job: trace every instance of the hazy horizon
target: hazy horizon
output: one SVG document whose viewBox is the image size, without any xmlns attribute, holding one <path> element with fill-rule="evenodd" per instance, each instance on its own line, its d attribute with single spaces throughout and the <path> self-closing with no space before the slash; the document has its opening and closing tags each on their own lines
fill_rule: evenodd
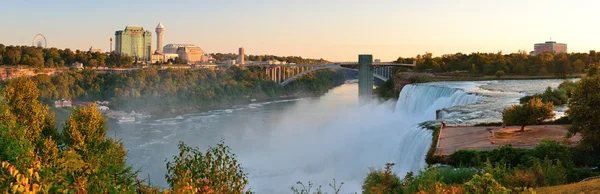
<svg viewBox="0 0 600 194">
<path fill-rule="evenodd" d="M 305 58 L 322 58 L 332 61 L 356 61 L 357 55 L 363 53 L 373 54 L 375 58 L 391 61 L 399 57 L 412 57 L 429 51 L 436 56 L 449 53 L 496 52 L 512 53 L 520 50 L 531 51 L 534 44 L 551 39 L 561 43 L 568 43 L 568 52 L 586 52 L 597 49 L 600 44 L 600 28 L 595 24 L 593 15 L 600 2 L 584 0 L 567 2 L 534 0 L 481 1 L 467 0 L 444 1 L 440 0 L 409 1 L 379 0 L 370 1 L 354 0 L 332 0 L 324 2 L 315 0 L 295 1 L 258 0 L 252 1 L 233 0 L 213 1 L 185 1 L 169 2 L 152 0 L 123 2 L 111 0 L 99 2 L 62 1 L 49 3 L 38 0 L 26 1 L 12 1 L 0 7 L 0 17 L 5 18 L 0 36 L 0 43 L 7 45 L 30 45 L 34 36 L 39 33 L 44 34 L 48 40 L 48 47 L 88 50 L 91 46 L 109 51 L 109 38 L 114 37 L 115 30 L 121 30 L 128 26 L 140 26 L 153 33 L 152 50 L 156 49 L 154 28 L 161 21 L 165 27 L 164 44 L 183 43 L 199 45 L 206 53 L 236 53 L 238 47 L 243 46 L 248 55 L 301 56 Z"/>
</svg>

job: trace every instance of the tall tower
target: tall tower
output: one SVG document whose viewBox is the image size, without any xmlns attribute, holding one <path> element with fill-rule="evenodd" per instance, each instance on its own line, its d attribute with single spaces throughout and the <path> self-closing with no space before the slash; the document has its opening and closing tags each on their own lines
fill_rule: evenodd
<svg viewBox="0 0 600 194">
<path fill-rule="evenodd" d="M 244 48 L 242 47 L 239 48 L 239 53 L 238 58 L 239 64 L 244 65 L 244 55 L 245 57 Z"/>
<path fill-rule="evenodd" d="M 163 39 L 164 27 L 160 21 L 155 30 L 155 31 L 157 35 L 157 49 L 162 55 L 163 51 Z"/>
<path fill-rule="evenodd" d="M 112 42 L 113 40 L 111 36 L 110 41 L 110 48 L 109 52 L 112 53 L 112 49 L 113 43 Z"/>
</svg>

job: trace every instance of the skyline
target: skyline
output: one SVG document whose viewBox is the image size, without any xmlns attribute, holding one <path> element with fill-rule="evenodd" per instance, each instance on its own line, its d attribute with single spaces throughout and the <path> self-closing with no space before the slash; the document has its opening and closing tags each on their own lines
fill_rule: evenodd
<svg viewBox="0 0 600 194">
<path fill-rule="evenodd" d="M 270 0 L 245 1 L 239 0 L 227 0 L 218 2 L 200 1 L 181 1 L 167 3 L 153 0 L 120 2 L 111 0 L 100 2 L 61 1 L 50 4 L 35 0 L 23 2 L 11 2 L 0 8 L 0 16 L 7 19 L 2 29 L 12 29 L 0 31 L 0 43 L 7 45 L 31 45 L 31 41 L 37 33 L 44 34 L 48 40 L 48 47 L 66 48 L 87 50 L 91 47 L 109 51 L 109 38 L 114 38 L 114 32 L 129 26 L 140 26 L 156 35 L 153 28 L 160 22 L 165 26 L 164 45 L 172 43 L 195 44 L 208 53 L 236 53 L 239 47 L 244 47 L 248 55 L 301 56 L 305 58 L 321 58 L 332 61 L 356 61 L 357 54 L 372 54 L 383 61 L 392 61 L 399 57 L 412 57 L 429 51 L 436 56 L 453 53 L 494 52 L 512 53 L 519 50 L 532 51 L 534 43 L 541 43 L 550 39 L 562 43 L 568 43 L 568 52 L 586 52 L 600 48 L 600 29 L 593 21 L 594 7 L 600 7 L 600 2 L 582 0 L 569 2 L 533 0 L 525 1 L 510 0 L 499 2 L 466 0 L 446 1 L 439 0 L 407 1 L 378 0 L 369 2 L 360 0 L 334 0 L 322 2 L 316 0 L 283 2 Z M 156 43 L 152 42 L 152 50 L 156 50 Z"/>
</svg>

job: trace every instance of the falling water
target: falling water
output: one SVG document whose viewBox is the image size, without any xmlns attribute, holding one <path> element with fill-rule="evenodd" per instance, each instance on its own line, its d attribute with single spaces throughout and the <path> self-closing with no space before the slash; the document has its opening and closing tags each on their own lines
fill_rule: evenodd
<svg viewBox="0 0 600 194">
<path fill-rule="evenodd" d="M 298 180 L 306 183 L 310 181 L 327 189 L 327 185 L 334 179 L 345 182 L 341 193 L 359 192 L 363 181 L 370 167 L 380 168 L 390 161 L 396 163 L 394 170 L 401 176 L 410 171 L 416 172 L 426 166 L 424 159 L 431 142 L 431 130 L 419 128 L 419 123 L 435 119 L 435 110 L 475 103 L 484 97 L 465 92 L 468 87 L 460 86 L 461 89 L 428 84 L 408 85 L 403 89 L 397 102 L 372 103 L 364 105 L 358 104 L 357 91 L 357 83 L 352 83 L 336 88 L 319 98 L 257 103 L 220 110 L 192 113 L 170 118 L 142 121 L 132 124 L 111 124 L 110 128 L 123 140 L 129 152 L 128 162 L 136 168 L 141 168 L 142 175 L 149 174 L 155 184 L 166 187 L 164 179 L 165 169 L 164 158 L 170 159 L 177 152 L 177 142 L 183 141 L 202 150 L 223 138 L 236 154 L 249 178 L 250 188 L 258 193 L 290 193 L 290 189 Z"/>
</svg>

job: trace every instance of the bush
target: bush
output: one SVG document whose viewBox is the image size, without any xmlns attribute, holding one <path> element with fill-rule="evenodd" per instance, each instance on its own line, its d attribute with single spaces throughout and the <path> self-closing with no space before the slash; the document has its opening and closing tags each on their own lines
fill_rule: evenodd
<svg viewBox="0 0 600 194">
<path fill-rule="evenodd" d="M 472 175 L 478 174 L 478 170 L 477 170 L 473 168 L 437 168 L 439 173 L 439 176 L 444 184 L 462 184 L 469 180 L 474 176 Z"/>
<path fill-rule="evenodd" d="M 481 159 L 487 157 L 487 155 L 488 151 L 463 150 L 461 150 L 456 152 L 451 155 L 451 164 L 456 165 L 454 166 L 474 167 L 478 167 L 482 165 L 483 163 Z"/>
<path fill-rule="evenodd" d="M 486 193 L 490 194 L 495 193 L 510 193 L 509 191 L 495 180 L 491 174 L 487 173 L 482 176 L 476 175 L 473 176 L 473 178 L 462 186 L 465 188 L 466 193 Z"/>
<path fill-rule="evenodd" d="M 209 147 L 205 154 L 201 153 L 197 148 L 188 147 L 184 142 L 179 142 L 179 148 L 180 152 L 179 156 L 174 156 L 172 161 L 167 161 L 167 173 L 166 178 L 172 190 L 177 193 L 185 193 L 189 192 L 194 193 L 211 193 L 209 192 L 238 194 L 247 192 L 246 187 L 248 183 L 247 175 L 243 173 L 241 166 L 237 161 L 235 154 L 231 153 L 231 149 L 222 142 L 215 147 Z"/>
<path fill-rule="evenodd" d="M 364 181 L 362 187 L 362 194 L 370 194 L 391 193 L 399 193 L 402 185 L 400 180 L 396 173 L 392 172 L 391 168 L 395 164 L 391 163 L 387 163 L 384 170 L 380 169 L 376 170 L 377 169 L 371 169 Z"/>
</svg>

